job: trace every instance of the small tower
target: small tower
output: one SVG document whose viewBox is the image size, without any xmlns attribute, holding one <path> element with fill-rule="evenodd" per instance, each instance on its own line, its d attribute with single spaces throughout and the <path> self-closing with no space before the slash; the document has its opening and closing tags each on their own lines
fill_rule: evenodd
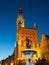
<svg viewBox="0 0 49 65">
<path fill-rule="evenodd" d="M 38 38 L 38 27 L 36 22 L 35 21 L 34 26 L 35 34 L 37 38 L 36 40 L 39 41 Z M 38 43 L 39 42 L 35 43 L 35 47 L 38 46 L 39 46 Z"/>
<path fill-rule="evenodd" d="M 34 28 L 37 29 L 38 28 L 36 22 L 34 24 Z"/>
<path fill-rule="evenodd" d="M 24 27 L 24 19 L 22 13 L 22 8 L 19 8 L 18 15 L 16 22 L 16 25 L 17 29 L 21 27 Z"/>
</svg>

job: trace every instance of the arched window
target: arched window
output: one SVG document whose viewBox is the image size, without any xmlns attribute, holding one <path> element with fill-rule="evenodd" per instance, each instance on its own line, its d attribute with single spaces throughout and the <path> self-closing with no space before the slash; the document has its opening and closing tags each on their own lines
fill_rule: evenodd
<svg viewBox="0 0 49 65">
<path fill-rule="evenodd" d="M 22 22 L 21 24 L 21 21 L 19 21 L 18 26 L 21 26 Z"/>
</svg>

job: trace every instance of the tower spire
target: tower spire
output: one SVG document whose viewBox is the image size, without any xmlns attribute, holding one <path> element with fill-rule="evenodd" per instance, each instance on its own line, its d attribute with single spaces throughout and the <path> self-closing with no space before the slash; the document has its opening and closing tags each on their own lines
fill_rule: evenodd
<svg viewBox="0 0 49 65">
<path fill-rule="evenodd" d="M 22 17 L 22 7 L 20 7 L 18 13 L 18 17 Z"/>
</svg>

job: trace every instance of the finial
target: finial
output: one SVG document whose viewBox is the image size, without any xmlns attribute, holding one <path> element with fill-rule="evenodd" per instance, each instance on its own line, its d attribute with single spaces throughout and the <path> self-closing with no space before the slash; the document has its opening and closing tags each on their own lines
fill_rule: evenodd
<svg viewBox="0 0 49 65">
<path fill-rule="evenodd" d="M 34 26 L 34 28 L 37 28 L 37 25 L 35 21 Z"/>
<path fill-rule="evenodd" d="M 16 41 L 15 43 L 15 48 L 16 46 Z"/>
<path fill-rule="evenodd" d="M 19 8 L 18 17 L 22 17 L 22 7 Z"/>
</svg>

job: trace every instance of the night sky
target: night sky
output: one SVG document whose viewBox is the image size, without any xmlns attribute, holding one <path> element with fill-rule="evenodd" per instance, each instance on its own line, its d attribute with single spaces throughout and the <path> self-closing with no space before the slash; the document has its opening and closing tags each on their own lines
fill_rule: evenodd
<svg viewBox="0 0 49 65">
<path fill-rule="evenodd" d="M 5 58 L 12 54 L 14 50 L 14 47 L 16 39 L 16 18 L 18 14 L 18 11 L 21 5 L 23 12 L 23 13 L 25 20 L 25 27 L 33 28 L 34 23 L 36 22 L 38 26 L 38 32 L 39 40 L 40 42 L 43 33 L 46 34 L 48 34 L 49 30 L 49 0 L 0 0 L 0 60 Z"/>
</svg>

